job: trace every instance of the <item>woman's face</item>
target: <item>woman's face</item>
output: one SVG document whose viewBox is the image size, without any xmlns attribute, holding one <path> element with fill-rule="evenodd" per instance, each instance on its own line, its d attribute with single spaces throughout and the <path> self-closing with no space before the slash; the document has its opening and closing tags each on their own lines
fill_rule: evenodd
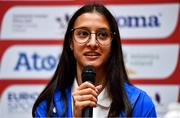
<svg viewBox="0 0 180 118">
<path fill-rule="evenodd" d="M 86 43 L 81 43 L 77 42 L 74 38 L 78 38 L 74 36 L 75 34 L 75 32 L 74 31 L 73 39 L 71 44 L 71 48 L 73 51 L 75 58 L 77 61 L 77 67 L 82 69 L 83 66 L 89 65 L 93 66 L 97 69 L 102 69 L 109 58 L 110 56 L 111 46 L 111 42 L 109 45 L 103 46 L 101 45 L 97 42 L 95 34 L 91 34 L 90 36 L 90 40 Z M 78 28 L 82 29 L 91 33 L 96 33 L 102 30 L 109 31 L 110 31 L 110 28 L 108 22 L 104 16 L 96 12 L 92 12 L 94 13 L 85 13 L 79 16 L 76 20 L 73 28 L 75 29 Z M 78 35 L 84 35 L 83 33 L 79 33 L 78 31 Z M 100 35 L 101 37 L 101 34 Z"/>
</svg>

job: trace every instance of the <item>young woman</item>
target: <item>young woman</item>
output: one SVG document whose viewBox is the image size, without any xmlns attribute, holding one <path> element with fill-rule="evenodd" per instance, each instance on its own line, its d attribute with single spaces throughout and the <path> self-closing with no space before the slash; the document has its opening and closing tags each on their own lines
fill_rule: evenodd
<svg viewBox="0 0 180 118">
<path fill-rule="evenodd" d="M 83 108 L 88 107 L 93 107 L 93 117 L 156 117 L 155 107 L 150 98 L 146 93 L 130 84 L 127 75 L 124 64 L 122 50 L 120 40 L 120 35 L 118 30 L 118 26 L 115 19 L 112 15 L 106 8 L 106 7 L 100 4 L 92 3 L 94 4 L 89 4 L 82 7 L 74 14 L 69 22 L 67 30 L 65 36 L 63 49 L 61 57 L 58 66 L 54 75 L 52 79 L 40 95 L 36 101 L 34 105 L 32 113 L 34 117 L 81 117 Z M 95 85 L 88 82 L 83 83 L 81 75 L 83 67 L 88 65 L 96 68 L 96 76 Z"/>
</svg>

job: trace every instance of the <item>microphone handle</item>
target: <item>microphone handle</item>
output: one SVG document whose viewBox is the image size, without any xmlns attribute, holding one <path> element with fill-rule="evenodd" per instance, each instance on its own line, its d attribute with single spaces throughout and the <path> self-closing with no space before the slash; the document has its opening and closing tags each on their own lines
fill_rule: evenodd
<svg viewBox="0 0 180 118">
<path fill-rule="evenodd" d="M 82 117 L 92 117 L 93 112 L 93 108 L 91 107 L 85 107 L 82 111 Z"/>
<path fill-rule="evenodd" d="M 82 75 L 80 76 L 82 76 L 82 80 L 83 82 L 87 81 L 93 84 L 95 84 L 96 73 L 96 69 L 93 67 L 89 66 L 85 66 L 82 71 Z M 83 107 L 82 113 L 82 117 L 87 117 L 92 118 L 93 114 L 92 116 L 93 112 L 93 108 L 88 106 L 84 108 Z"/>
</svg>

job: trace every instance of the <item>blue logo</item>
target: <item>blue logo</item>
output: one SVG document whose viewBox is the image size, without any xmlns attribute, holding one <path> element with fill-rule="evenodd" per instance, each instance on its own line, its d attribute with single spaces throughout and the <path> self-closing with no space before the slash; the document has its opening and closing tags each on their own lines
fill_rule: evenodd
<svg viewBox="0 0 180 118">
<path fill-rule="evenodd" d="M 157 15 L 153 15 L 147 16 L 142 15 L 140 16 L 117 16 L 116 19 L 117 22 L 119 27 L 122 28 L 127 28 L 125 27 L 132 28 L 144 28 L 148 27 L 152 28 L 156 27 L 160 27 L 161 24 L 158 16 Z"/>
<path fill-rule="evenodd" d="M 118 25 L 118 27 L 123 28 L 144 28 L 148 27 L 151 28 L 160 27 L 161 23 L 160 22 L 161 13 L 157 14 L 158 15 L 153 14 L 148 16 L 142 15 L 136 15 L 120 16 L 115 16 L 116 21 Z M 63 17 L 57 17 L 56 20 L 58 23 L 60 27 L 61 28 L 65 28 L 65 27 L 69 21 L 71 16 L 72 15 L 65 14 L 65 16 Z"/>
<path fill-rule="evenodd" d="M 40 71 L 44 70 L 46 71 L 50 71 L 55 69 L 58 63 L 60 56 L 54 57 L 53 55 L 41 56 L 41 55 L 37 53 L 33 53 L 32 55 L 28 56 L 25 52 L 21 52 L 20 54 L 19 52 L 19 56 L 17 62 L 17 63 L 14 69 L 16 71 L 23 70 L 32 71 L 36 70 L 34 71 Z"/>
</svg>

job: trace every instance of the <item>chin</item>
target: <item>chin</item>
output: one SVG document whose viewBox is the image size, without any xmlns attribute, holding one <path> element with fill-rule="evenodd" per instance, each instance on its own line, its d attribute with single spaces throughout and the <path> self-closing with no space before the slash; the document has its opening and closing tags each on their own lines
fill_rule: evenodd
<svg viewBox="0 0 180 118">
<path fill-rule="evenodd" d="M 99 64 L 91 63 L 87 63 L 83 65 L 86 66 L 92 66 L 96 68 L 100 67 L 100 65 Z"/>
</svg>

